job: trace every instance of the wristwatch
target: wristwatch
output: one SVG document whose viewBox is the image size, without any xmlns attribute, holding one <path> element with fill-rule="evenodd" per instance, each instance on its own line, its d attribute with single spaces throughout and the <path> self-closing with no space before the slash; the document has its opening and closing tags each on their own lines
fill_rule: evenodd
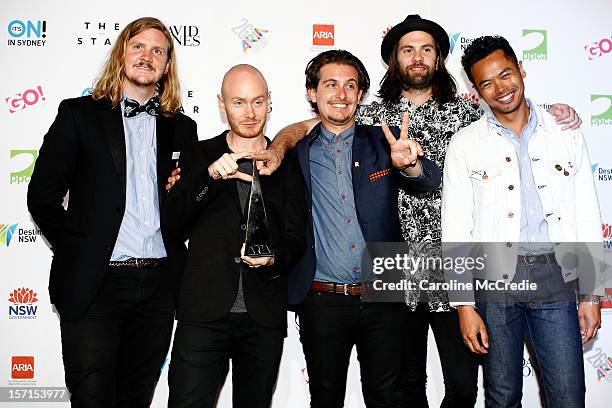
<svg viewBox="0 0 612 408">
<path fill-rule="evenodd" d="M 583 294 L 579 296 L 579 301 L 582 302 L 587 302 L 596 305 L 600 305 L 602 298 L 601 296 L 589 294 Z"/>
</svg>

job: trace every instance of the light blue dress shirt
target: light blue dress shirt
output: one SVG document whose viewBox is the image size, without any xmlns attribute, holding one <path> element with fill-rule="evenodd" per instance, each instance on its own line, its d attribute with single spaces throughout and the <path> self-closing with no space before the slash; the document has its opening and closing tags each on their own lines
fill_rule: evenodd
<svg viewBox="0 0 612 408">
<path fill-rule="evenodd" d="M 111 258 L 112 262 L 134 258 L 160 258 L 167 257 L 160 228 L 160 219 L 156 161 L 157 157 L 156 128 L 156 118 L 144 112 L 130 118 L 123 116 L 124 106 L 123 100 L 121 106 L 126 148 L 126 206 L 116 243 Z"/>
<path fill-rule="evenodd" d="M 548 233 L 548 226 L 537 190 L 530 162 L 540 160 L 540 157 L 530 157 L 528 145 L 538 126 L 537 117 L 531 101 L 526 99 L 530 110 L 529 118 L 519 137 L 515 135 L 514 131 L 503 126 L 488 108 L 486 112 L 488 122 L 497 129 L 499 134 L 511 142 L 515 149 L 519 167 L 521 198 L 521 220 L 519 254 L 524 255 L 550 253 L 554 252 L 554 248 L 550 241 Z"/>
</svg>

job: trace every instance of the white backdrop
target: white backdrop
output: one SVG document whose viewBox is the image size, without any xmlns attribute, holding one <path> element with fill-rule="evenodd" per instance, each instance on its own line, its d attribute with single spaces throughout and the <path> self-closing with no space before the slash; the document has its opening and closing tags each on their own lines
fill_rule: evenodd
<svg viewBox="0 0 612 408">
<path fill-rule="evenodd" d="M 516 1 L 502 4 L 494 1 L 390 0 L 359 4 L 350 0 L 294 2 L 237 0 L 217 3 L 149 0 L 145 3 L 109 0 L 103 2 L 19 0 L 0 5 L 0 47 L 2 54 L 0 95 L 5 102 L 0 107 L 0 257 L 0 301 L 6 310 L 0 317 L 0 387 L 64 386 L 58 319 L 49 303 L 47 284 L 51 254 L 26 210 L 26 192 L 32 167 L 44 135 L 55 116 L 60 100 L 86 93 L 119 32 L 128 22 L 145 15 L 160 17 L 171 29 L 175 36 L 186 113 L 198 122 L 199 139 L 214 137 L 225 128 L 215 100 L 223 73 L 235 63 L 249 63 L 261 69 L 269 82 L 274 107 L 266 133 L 271 136 L 284 125 L 311 116 L 305 96 L 303 71 L 307 62 L 320 51 L 333 47 L 348 49 L 363 60 L 372 78 L 372 91 L 366 101 L 371 101 L 386 68 L 379 56 L 380 41 L 388 28 L 414 12 L 438 22 L 448 31 L 454 46 L 446 64 L 468 98 L 473 92 L 459 66 L 463 45 L 483 34 L 501 34 L 508 39 L 524 62 L 528 97 L 544 106 L 559 101 L 573 105 L 582 118 L 601 204 L 606 248 L 612 250 L 612 162 L 608 140 L 612 131 L 612 30 L 612 11 L 608 0 L 566 1 Z M 584 350 L 588 407 L 604 407 L 612 386 L 612 309 L 606 310 L 600 336 Z M 302 407 L 308 404 L 307 373 L 292 314 L 273 405 L 277 407 Z M 428 395 L 432 406 L 438 406 L 443 394 L 443 384 L 435 344 L 430 335 Z M 346 399 L 346 407 L 364 407 L 360 389 L 358 365 L 353 357 Z M 524 407 L 540 407 L 537 384 L 529 362 L 525 363 Z M 167 368 L 165 364 L 153 407 L 163 407 L 167 398 Z M 218 406 L 231 407 L 231 381 L 227 381 Z M 41 403 L 36 406 L 69 406 L 65 403 Z M 0 402 L 0 406 L 13 406 L 15 402 Z"/>
</svg>

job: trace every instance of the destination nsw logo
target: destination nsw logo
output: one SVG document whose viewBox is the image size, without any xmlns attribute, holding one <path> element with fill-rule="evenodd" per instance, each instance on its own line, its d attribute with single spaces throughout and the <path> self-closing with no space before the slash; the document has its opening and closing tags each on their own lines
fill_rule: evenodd
<svg viewBox="0 0 612 408">
<path fill-rule="evenodd" d="M 37 295 L 33 289 L 22 287 L 14 290 L 9 295 L 9 301 L 10 303 L 8 313 L 9 319 L 36 319 L 37 307 L 34 303 L 38 302 Z"/>
<path fill-rule="evenodd" d="M 21 243 L 33 243 L 37 241 L 38 237 L 42 234 L 40 230 L 36 228 L 27 229 L 23 228 L 18 228 L 18 223 L 13 224 L 0 224 L 0 244 L 4 246 L 9 247 L 16 235 L 17 237 L 17 241 Z"/>
</svg>

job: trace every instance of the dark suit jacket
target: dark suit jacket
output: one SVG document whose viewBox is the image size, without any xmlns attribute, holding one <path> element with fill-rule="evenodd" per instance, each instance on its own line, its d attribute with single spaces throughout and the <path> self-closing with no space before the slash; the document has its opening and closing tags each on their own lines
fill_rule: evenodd
<svg viewBox="0 0 612 408">
<path fill-rule="evenodd" d="M 125 209 L 126 191 L 126 147 L 120 106 L 115 108 L 105 100 L 95 101 L 89 96 L 61 101 L 56 119 L 45 136 L 28 189 L 28 208 L 34 220 L 51 246 L 53 253 L 49 286 L 51 302 L 55 305 L 62 318 L 69 321 L 76 321 L 84 314 L 95 295 L 113 251 Z M 160 116 L 156 120 L 157 138 L 157 178 L 160 201 L 166 196 L 164 186 L 174 164 L 171 153 L 181 151 L 185 145 L 198 139 L 195 122 L 179 112 L 171 118 Z M 161 228 L 169 263 L 170 275 L 181 270 L 186 249 L 183 242 L 170 236 L 162 221 Z M 67 210 L 61 206 L 66 192 L 70 192 Z"/>
<path fill-rule="evenodd" d="M 241 267 L 240 250 L 245 238 L 247 215 L 241 210 L 236 180 L 214 180 L 208 176 L 207 167 L 226 153 L 230 152 L 226 142 L 226 132 L 214 138 L 198 142 L 181 157 L 181 178 L 172 189 L 162 212 L 173 232 L 177 234 L 186 233 L 189 239 L 188 255 L 181 285 L 176 318 L 186 321 L 214 321 L 228 313 L 236 298 Z M 295 158 L 289 158 L 270 176 L 261 176 L 260 180 L 269 226 L 270 237 L 275 256 L 274 266 L 254 269 L 243 267 L 243 286 L 246 308 L 251 318 L 259 325 L 266 327 L 286 328 L 287 296 L 287 275 L 303 253 L 305 246 L 306 207 L 304 201 L 304 183 Z M 261 277 L 271 275 L 281 276 L 270 281 Z"/>
<path fill-rule="evenodd" d="M 366 242 L 403 242 L 398 215 L 398 187 L 407 191 L 426 192 L 438 188 L 441 182 L 441 173 L 437 166 L 425 157 L 421 159 L 424 174 L 423 178 L 408 178 L 401 175 L 392 166 L 390 156 L 390 147 L 380 127 L 361 125 L 356 125 L 352 148 L 352 180 L 356 211 L 362 233 Z M 311 177 L 309 161 L 309 152 L 312 142 L 319 135 L 321 123 L 295 147 L 301 169 L 307 186 L 306 200 L 308 207 L 307 251 L 289 277 L 289 304 L 300 304 L 307 294 L 314 279 L 316 268 L 316 258 L 313 231 Z M 390 128 L 397 138 L 399 136 L 399 128 Z"/>
</svg>

